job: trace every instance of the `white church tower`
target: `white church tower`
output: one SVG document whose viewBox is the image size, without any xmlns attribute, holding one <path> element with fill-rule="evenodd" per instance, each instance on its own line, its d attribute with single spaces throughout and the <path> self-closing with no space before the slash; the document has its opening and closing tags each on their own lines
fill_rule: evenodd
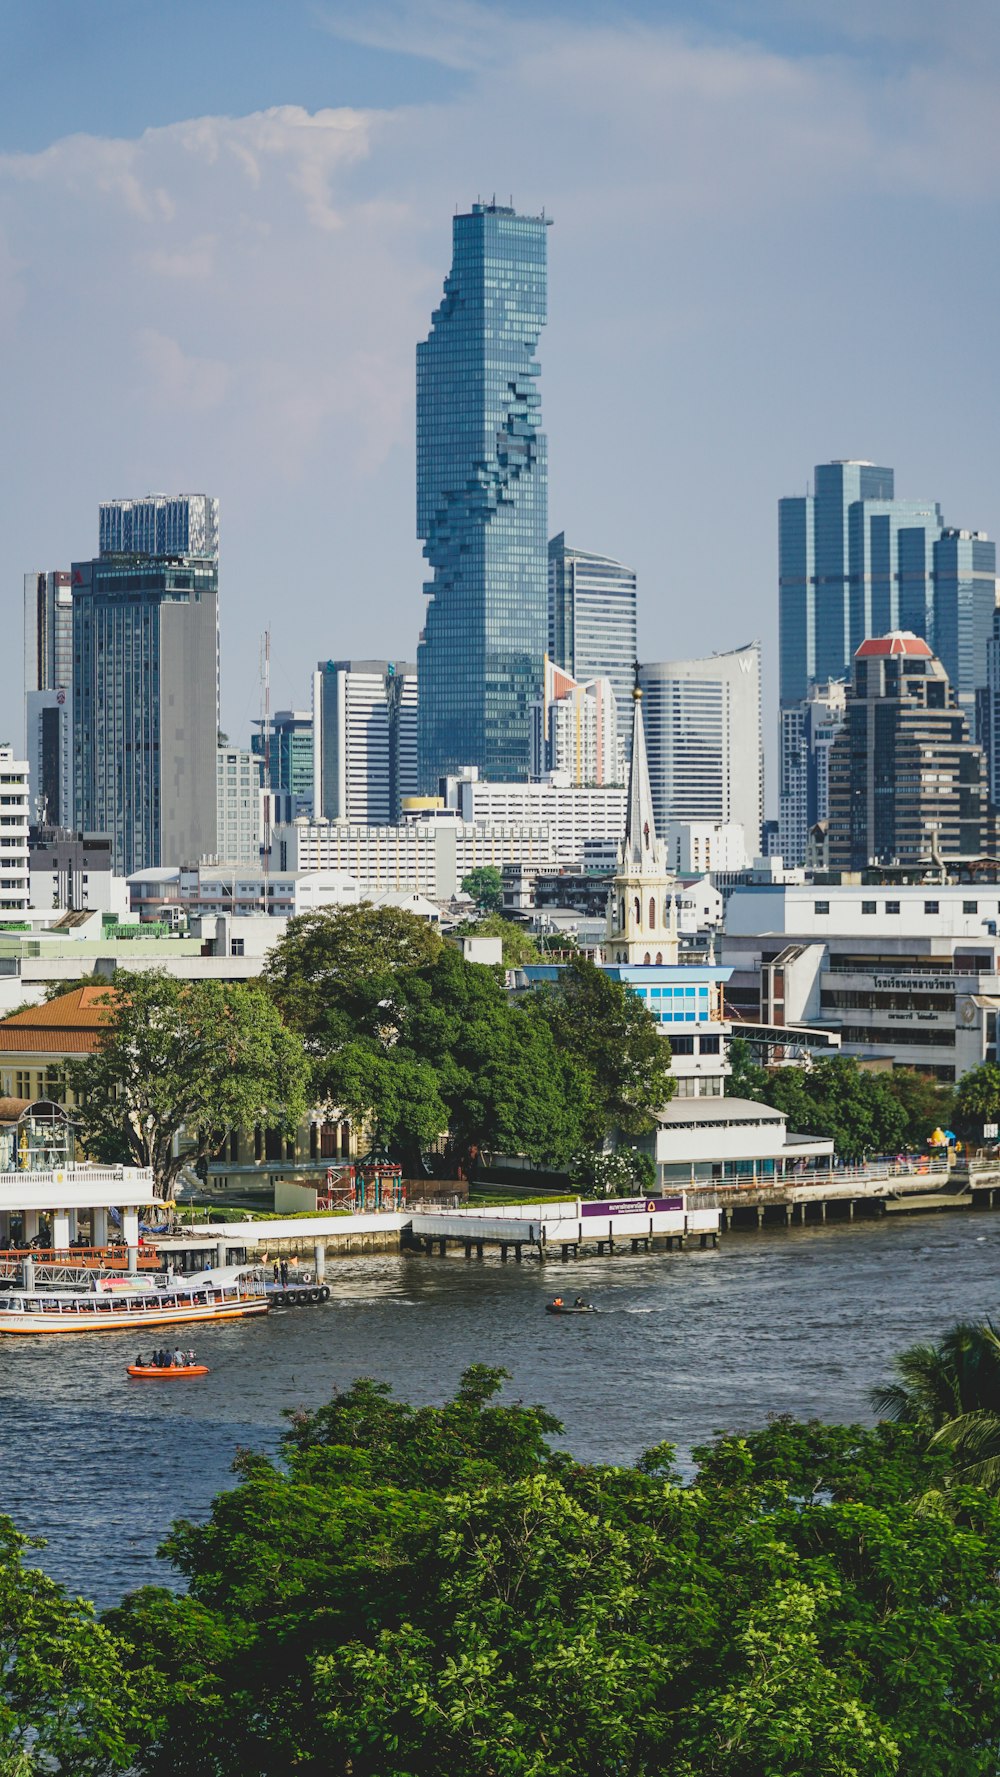
<svg viewBox="0 0 1000 1777">
<path fill-rule="evenodd" d="M 633 692 L 633 732 L 625 833 L 618 852 L 618 865 L 609 896 L 605 961 L 612 964 L 676 964 L 678 960 L 678 937 L 675 899 L 676 880 L 668 868 L 665 842 L 656 838 L 656 834 L 641 711 L 642 691 L 637 685 Z"/>
</svg>

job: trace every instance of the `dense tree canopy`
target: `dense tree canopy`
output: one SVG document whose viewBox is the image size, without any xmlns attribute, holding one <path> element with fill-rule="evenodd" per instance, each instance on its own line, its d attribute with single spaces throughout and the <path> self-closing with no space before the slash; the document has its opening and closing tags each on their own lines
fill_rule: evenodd
<svg viewBox="0 0 1000 1777">
<path fill-rule="evenodd" d="M 183 1166 L 212 1156 L 230 1131 L 263 1125 L 292 1133 L 305 1111 L 308 1070 L 300 1038 L 286 1028 L 268 995 L 256 986 L 215 982 L 183 982 L 155 971 L 136 973 L 118 972 L 107 994 L 110 1014 L 95 1051 L 71 1067 L 71 1078 L 80 1104 L 75 1116 L 84 1148 L 96 1159 L 151 1167 L 161 1188 L 168 1194 Z M 175 1153 L 176 1137 L 184 1134 L 184 1152 Z"/>
<path fill-rule="evenodd" d="M 994 1063 L 985 1063 L 967 1072 L 960 1081 L 955 1098 L 955 1112 L 964 1133 L 974 1139 L 982 1140 L 984 1124 L 1000 1122 L 1000 1068 Z"/>
<path fill-rule="evenodd" d="M 267 983 L 281 1012 L 301 1034 L 311 1058 L 315 1094 L 368 1124 L 376 1141 L 415 1169 L 425 1149 L 446 1136 L 446 1163 L 468 1174 L 495 1154 L 519 1155 L 551 1168 L 566 1165 L 581 1148 L 600 1145 L 611 1126 L 634 1134 L 651 1127 L 651 1115 L 673 1092 L 669 1046 L 638 999 L 583 959 L 575 959 L 552 988 L 511 998 L 500 971 L 465 961 L 459 951 L 410 914 L 365 907 L 312 914 L 292 922 L 267 963 Z M 510 925 L 495 915 L 486 915 L 474 931 Z"/>
<path fill-rule="evenodd" d="M 189 1590 L 181 1596 L 151 1587 L 130 1597 L 108 1624 L 131 1650 L 132 1685 L 147 1702 L 136 1769 L 147 1777 L 276 1777 L 290 1770 L 328 1777 L 764 1777 L 987 1777 L 1000 1756 L 1000 1696 L 995 1667 L 1000 1621 L 1000 1505 L 986 1492 L 966 1487 L 946 1505 L 927 1487 L 948 1460 L 913 1423 L 847 1428 L 778 1420 L 751 1436 L 721 1438 L 698 1453 L 695 1477 L 682 1483 L 665 1445 L 628 1470 L 577 1464 L 550 1447 L 559 1426 L 540 1408 L 496 1403 L 503 1373 L 474 1368 L 444 1408 L 410 1408 L 373 1383 L 359 1382 L 318 1411 L 292 1417 L 280 1462 L 245 1455 L 236 1488 L 218 1497 L 207 1525 L 177 1524 L 164 1548 Z"/>
<path fill-rule="evenodd" d="M 744 1096 L 786 1112 L 793 1130 L 834 1138 L 837 1157 L 856 1162 L 872 1155 L 923 1148 L 938 1122 L 947 1121 L 952 1109 L 951 1092 L 930 1077 L 908 1069 L 872 1072 L 862 1068 L 853 1058 L 837 1056 L 819 1061 L 809 1068 L 790 1066 L 768 1071 L 753 1062 L 750 1044 L 738 1037 L 730 1046 L 732 1074 L 729 1090 L 733 1096 Z"/>
<path fill-rule="evenodd" d="M 540 960 L 542 951 L 534 937 L 524 926 L 496 911 L 484 913 L 478 920 L 464 923 L 455 928 L 454 936 L 497 937 L 501 938 L 503 966 L 508 969 L 518 968 Z"/>
</svg>

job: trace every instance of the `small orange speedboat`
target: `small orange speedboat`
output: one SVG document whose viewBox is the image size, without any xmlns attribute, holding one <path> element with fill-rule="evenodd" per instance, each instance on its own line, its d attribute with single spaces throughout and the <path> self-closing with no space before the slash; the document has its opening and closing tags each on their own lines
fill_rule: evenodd
<svg viewBox="0 0 1000 1777">
<path fill-rule="evenodd" d="M 206 1365 L 195 1365 L 145 1366 L 131 1365 L 127 1367 L 127 1375 L 132 1378 L 149 1379 L 154 1378 L 158 1379 L 167 1378 L 174 1379 L 206 1376 L 210 1372 Z"/>
</svg>

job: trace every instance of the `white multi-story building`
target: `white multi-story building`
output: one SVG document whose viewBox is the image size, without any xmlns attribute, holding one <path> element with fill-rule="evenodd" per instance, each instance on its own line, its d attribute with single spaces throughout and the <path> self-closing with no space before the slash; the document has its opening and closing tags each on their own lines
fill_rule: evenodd
<svg viewBox="0 0 1000 1777">
<path fill-rule="evenodd" d="M 565 775 L 572 786 L 624 785 L 626 777 L 625 748 L 619 730 L 617 701 L 609 679 L 601 676 L 583 684 L 545 658 L 543 697 L 532 706 L 531 776 L 539 780 L 553 771 Z"/>
<path fill-rule="evenodd" d="M 399 819 L 402 798 L 417 794 L 417 677 L 414 665 L 383 660 L 333 660 L 320 663 L 313 677 L 313 808 L 317 818 L 366 824 L 389 824 Z"/>
<path fill-rule="evenodd" d="M 476 767 L 469 767 L 460 775 L 441 780 L 446 811 L 454 811 L 464 822 L 478 826 L 546 827 L 550 830 L 553 858 L 569 862 L 580 861 L 587 841 L 614 841 L 616 847 L 625 825 L 627 791 L 624 786 L 572 785 L 566 773 L 552 773 L 541 783 L 492 783 L 480 781 Z"/>
<path fill-rule="evenodd" d="M 341 873 L 328 871 L 263 871 L 260 866 L 228 870 L 219 865 L 203 864 L 196 867 L 147 868 L 127 879 L 132 913 L 142 921 L 172 924 L 176 928 L 182 916 L 189 918 L 287 918 L 324 906 L 357 904 L 361 898 L 358 884 Z"/>
<path fill-rule="evenodd" d="M 640 667 L 639 682 L 644 694 L 645 737 L 656 822 L 661 833 L 674 821 L 698 821 L 743 826 L 747 851 L 754 856 L 759 849 L 763 810 L 763 775 L 761 733 L 760 648 L 756 641 L 739 649 L 701 659 L 652 663 Z"/>
<path fill-rule="evenodd" d="M 0 745 L 0 916 L 25 910 L 30 906 L 28 761 L 15 756 L 14 749 L 8 745 Z"/>
<path fill-rule="evenodd" d="M 552 835 L 546 823 L 475 823 L 441 812 L 392 825 L 374 826 L 300 820 L 274 829 L 272 859 L 281 871 L 331 870 L 346 873 L 360 884 L 366 897 L 388 890 L 403 890 L 443 901 L 456 894 L 464 877 L 479 866 L 521 862 L 554 863 Z"/>
<path fill-rule="evenodd" d="M 262 840 L 261 760 L 258 755 L 239 748 L 220 746 L 217 751 L 218 836 L 216 857 L 223 863 L 259 866 Z"/>
<path fill-rule="evenodd" d="M 694 821 L 672 821 L 667 824 L 665 839 L 670 867 L 680 875 L 700 875 L 718 871 L 741 871 L 747 867 L 746 835 L 742 826 L 734 823 Z"/>
</svg>

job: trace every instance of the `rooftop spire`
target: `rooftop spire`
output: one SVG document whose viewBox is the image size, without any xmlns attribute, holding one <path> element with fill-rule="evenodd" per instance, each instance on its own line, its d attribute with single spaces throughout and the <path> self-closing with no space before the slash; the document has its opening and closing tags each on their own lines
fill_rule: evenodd
<svg viewBox="0 0 1000 1777">
<path fill-rule="evenodd" d="M 637 682 L 633 691 L 633 728 L 625 832 L 621 854 L 622 864 L 648 865 L 656 856 L 656 831 L 641 711 L 642 691 Z"/>
</svg>

